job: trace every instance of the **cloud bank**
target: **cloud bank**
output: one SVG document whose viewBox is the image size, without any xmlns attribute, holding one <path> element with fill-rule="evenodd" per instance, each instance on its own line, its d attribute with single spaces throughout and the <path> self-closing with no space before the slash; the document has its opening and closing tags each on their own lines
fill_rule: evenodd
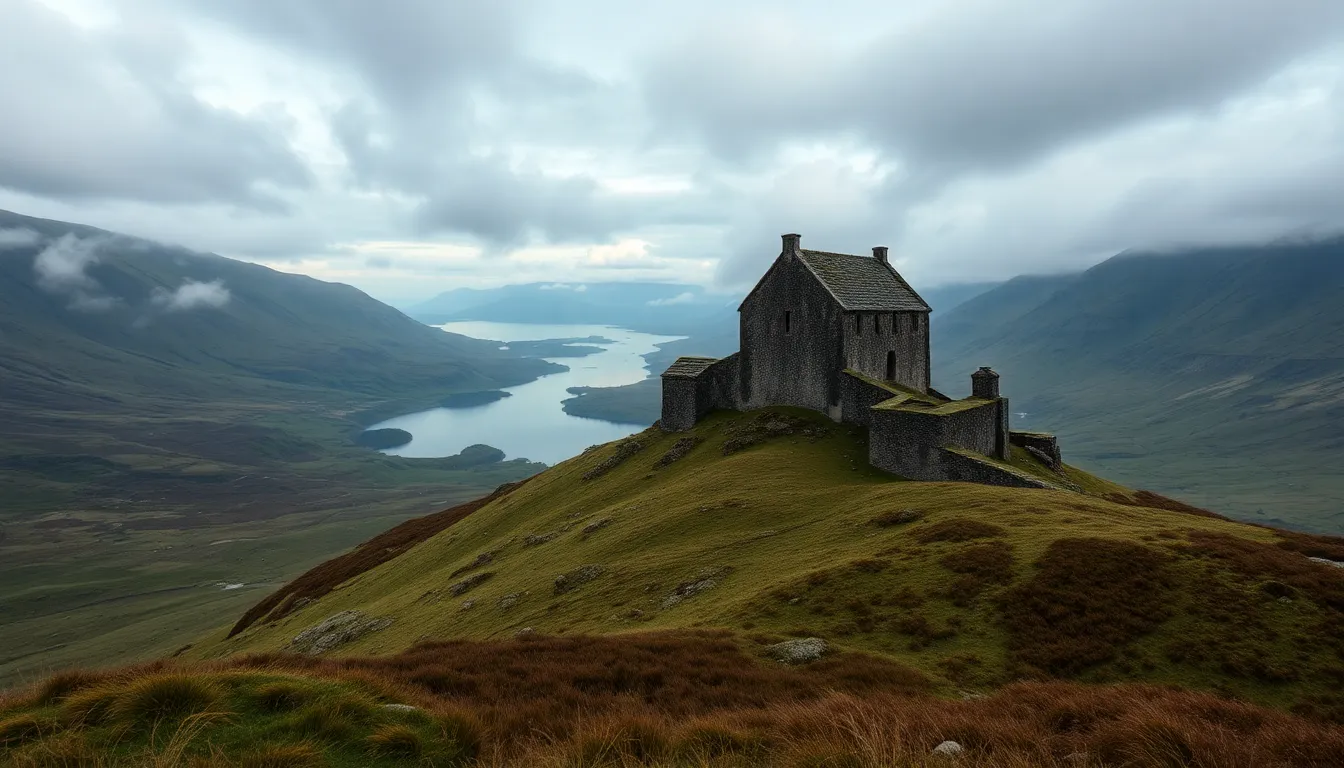
<svg viewBox="0 0 1344 768">
<path fill-rule="evenodd" d="M 168 312 L 180 312 L 204 308 L 217 309 L 227 306 L 232 296 L 222 280 L 202 282 L 188 280 L 172 292 L 162 288 L 157 289 L 151 299 L 153 304 Z"/>
</svg>

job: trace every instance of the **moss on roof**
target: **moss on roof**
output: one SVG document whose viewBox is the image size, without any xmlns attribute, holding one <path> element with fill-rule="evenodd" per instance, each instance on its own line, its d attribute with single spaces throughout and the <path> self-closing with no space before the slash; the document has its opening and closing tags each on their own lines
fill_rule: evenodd
<svg viewBox="0 0 1344 768">
<path fill-rule="evenodd" d="M 976 398 L 969 398 L 944 403 L 936 401 L 921 401 L 910 398 L 900 400 L 894 398 L 872 407 L 875 409 L 894 410 L 938 416 L 945 416 L 995 404 L 996 401 Z"/>
<path fill-rule="evenodd" d="M 923 393 L 895 382 L 881 380 L 867 375 L 853 369 L 844 369 L 843 373 L 847 374 L 866 383 L 903 397 L 902 401 L 916 400 L 934 405 L 943 402 L 931 395 Z"/>
</svg>

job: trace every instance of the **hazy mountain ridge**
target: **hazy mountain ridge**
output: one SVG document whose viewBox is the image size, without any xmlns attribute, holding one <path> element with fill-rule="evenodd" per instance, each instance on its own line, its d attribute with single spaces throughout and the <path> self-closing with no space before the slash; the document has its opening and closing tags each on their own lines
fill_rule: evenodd
<svg viewBox="0 0 1344 768">
<path fill-rule="evenodd" d="M 1331 501 L 1344 491 L 1324 457 L 1344 443 L 1344 240 L 1238 248 L 1212 248 L 1166 254 L 1124 253 L 1074 277 L 1018 278 L 965 304 L 932 325 L 935 385 L 952 395 L 969 389 L 968 372 L 978 365 L 993 365 L 1001 374 L 1020 427 L 1058 430 L 1066 453 L 1087 467 L 1101 469 L 1124 482 L 1145 476 L 1157 489 L 1240 515 L 1333 531 L 1344 530 L 1344 518 Z"/>
</svg>

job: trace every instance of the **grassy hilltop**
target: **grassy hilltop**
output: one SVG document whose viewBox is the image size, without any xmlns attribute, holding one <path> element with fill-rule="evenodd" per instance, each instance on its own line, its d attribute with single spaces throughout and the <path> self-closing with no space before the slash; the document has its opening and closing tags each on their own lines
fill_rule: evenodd
<svg viewBox="0 0 1344 768">
<path fill-rule="evenodd" d="M 1238 523 L 1069 468 L 1058 474 L 1020 454 L 1012 465 L 1058 484 L 1058 491 L 901 481 L 866 467 L 862 433 L 801 409 L 771 409 L 747 414 L 714 414 L 689 433 L 668 436 L 655 429 L 599 447 L 483 499 L 400 525 L 304 575 L 169 662 L 126 670 L 64 675 L 0 703 L 0 743 L 12 732 L 12 754 L 28 757 L 65 740 L 75 752 L 115 742 L 126 759 L 157 759 L 171 747 L 202 765 L 669 765 L 925 766 L 934 747 L 949 738 L 966 747 L 963 764 L 992 766 L 1335 765 L 1344 754 L 1344 622 L 1344 568 L 1344 541 Z M 820 660 L 787 665 L 789 642 L 809 637 L 826 641 Z"/>
</svg>

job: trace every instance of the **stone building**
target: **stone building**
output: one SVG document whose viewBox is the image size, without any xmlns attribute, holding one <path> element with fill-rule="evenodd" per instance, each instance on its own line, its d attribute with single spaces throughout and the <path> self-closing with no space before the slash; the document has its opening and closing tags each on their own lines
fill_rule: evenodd
<svg viewBox="0 0 1344 768">
<path fill-rule="evenodd" d="M 930 380 L 929 306 L 891 265 L 886 247 L 875 247 L 871 257 L 802 249 L 798 234 L 785 234 L 780 255 L 740 305 L 740 351 L 724 358 L 680 357 L 662 375 L 662 429 L 675 432 L 691 429 L 702 416 L 715 409 L 745 411 L 779 404 L 821 411 L 834 420 L 868 428 L 870 464 L 895 474 L 915 480 L 955 480 L 1047 488 L 1049 484 L 1007 464 L 1013 443 L 1054 467 L 1060 466 L 1057 444 L 1050 434 L 1009 432 L 1007 399 L 1000 396 L 998 375 L 986 366 L 972 374 L 972 397 L 954 401 L 933 389 Z"/>
</svg>

